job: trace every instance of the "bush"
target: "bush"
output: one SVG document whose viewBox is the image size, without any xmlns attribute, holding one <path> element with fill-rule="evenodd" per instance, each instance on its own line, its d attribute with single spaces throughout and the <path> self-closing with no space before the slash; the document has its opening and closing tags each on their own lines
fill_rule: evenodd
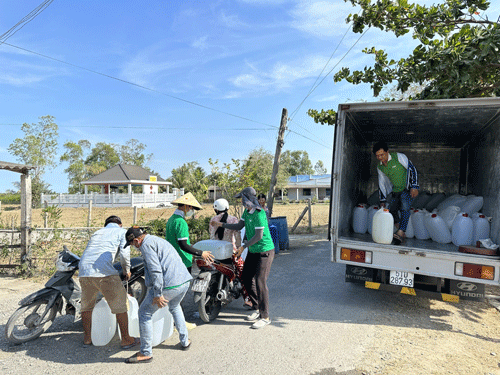
<svg viewBox="0 0 500 375">
<path fill-rule="evenodd" d="M 20 193 L 16 193 L 12 194 L 8 193 L 0 193 L 0 200 L 2 203 L 3 204 L 20 204 L 21 202 Z"/>
<path fill-rule="evenodd" d="M 314 195 L 311 200 L 311 203 L 314 204 L 318 203 L 318 197 L 315 195 Z"/>
<path fill-rule="evenodd" d="M 289 198 L 285 196 L 284 198 L 283 196 L 282 203 L 282 204 L 286 205 L 290 203 L 290 202 Z"/>
<path fill-rule="evenodd" d="M 187 220 L 188 225 L 189 229 L 190 243 L 193 244 L 201 240 L 209 239 L 209 227 L 210 217 L 201 217 L 199 218 L 192 218 Z M 150 221 L 141 226 L 146 227 L 146 232 L 150 234 L 155 235 L 162 238 L 165 238 L 166 230 L 167 219 L 159 218 Z"/>
</svg>

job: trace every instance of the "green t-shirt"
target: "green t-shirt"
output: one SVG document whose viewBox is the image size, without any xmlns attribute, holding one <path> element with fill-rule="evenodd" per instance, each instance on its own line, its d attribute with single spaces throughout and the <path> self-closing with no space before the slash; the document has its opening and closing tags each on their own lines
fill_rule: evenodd
<svg viewBox="0 0 500 375">
<path fill-rule="evenodd" d="M 189 234 L 189 230 L 188 225 L 186 221 L 181 215 L 173 214 L 167 222 L 166 227 L 166 240 L 176 249 L 180 256 L 184 265 L 188 268 L 192 266 L 192 261 L 193 257 L 192 254 L 187 253 L 180 249 L 180 247 L 177 241 L 180 240 L 186 239 L 188 245 L 190 245 Z"/>
<path fill-rule="evenodd" d="M 258 253 L 268 251 L 274 249 L 274 243 L 273 243 L 268 224 L 266 213 L 264 210 L 256 210 L 251 214 L 245 209 L 241 218 L 245 221 L 245 227 L 246 235 L 247 239 L 251 239 L 255 234 L 255 228 L 263 228 L 263 238 L 255 244 L 249 247 L 249 252 L 254 253 Z"/>
<path fill-rule="evenodd" d="M 390 153 L 391 158 L 388 162 L 387 166 L 382 165 L 384 164 L 379 164 L 378 167 L 389 179 L 393 185 L 393 192 L 397 193 L 402 191 L 406 188 L 407 176 L 407 171 L 404 167 L 399 161 L 396 153 Z"/>
</svg>

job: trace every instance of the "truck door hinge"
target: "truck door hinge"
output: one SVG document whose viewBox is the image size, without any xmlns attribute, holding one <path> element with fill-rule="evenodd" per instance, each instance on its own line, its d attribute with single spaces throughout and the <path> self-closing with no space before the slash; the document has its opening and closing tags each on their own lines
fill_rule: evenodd
<svg viewBox="0 0 500 375">
<path fill-rule="evenodd" d="M 410 252 L 407 250 L 399 250 L 398 253 L 402 255 L 406 255 Z"/>
<path fill-rule="evenodd" d="M 422 252 L 416 252 L 415 255 L 417 256 L 426 257 L 426 253 Z"/>
<path fill-rule="evenodd" d="M 333 173 L 332 175 L 332 179 L 335 180 L 339 179 L 338 178 L 338 173 Z"/>
</svg>

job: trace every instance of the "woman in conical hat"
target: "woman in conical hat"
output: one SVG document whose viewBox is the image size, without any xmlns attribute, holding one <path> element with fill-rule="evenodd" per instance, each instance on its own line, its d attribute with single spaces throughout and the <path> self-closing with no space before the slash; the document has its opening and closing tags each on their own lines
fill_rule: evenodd
<svg viewBox="0 0 500 375">
<path fill-rule="evenodd" d="M 188 270 L 191 271 L 193 256 L 199 256 L 209 263 L 213 262 L 214 258 L 211 252 L 198 250 L 192 247 L 189 238 L 189 229 L 186 219 L 192 217 L 194 214 L 194 210 L 198 210 L 203 209 L 201 205 L 192 194 L 189 192 L 172 202 L 178 206 L 174 213 L 167 222 L 166 229 L 166 239 L 177 251 Z"/>
</svg>

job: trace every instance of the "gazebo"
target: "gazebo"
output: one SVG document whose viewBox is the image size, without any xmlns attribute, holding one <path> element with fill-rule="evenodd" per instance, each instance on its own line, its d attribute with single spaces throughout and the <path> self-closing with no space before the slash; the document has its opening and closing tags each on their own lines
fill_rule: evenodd
<svg viewBox="0 0 500 375">
<path fill-rule="evenodd" d="M 101 194 L 116 193 L 119 186 L 128 186 L 128 194 L 132 194 L 132 186 L 142 186 L 142 194 L 158 194 L 158 186 L 167 186 L 167 195 L 169 192 L 169 188 L 172 183 L 161 178 L 161 177 L 151 174 L 151 172 L 144 168 L 136 165 L 119 164 L 93 177 L 86 181 L 82 182 L 85 190 L 85 194 L 88 194 L 88 186 L 95 185 L 101 185 Z"/>
<path fill-rule="evenodd" d="M 100 207 L 155 207 L 170 206 L 170 203 L 184 193 L 184 189 L 173 189 L 172 194 L 170 191 L 171 182 L 167 181 L 145 169 L 139 166 L 123 164 L 119 164 L 83 182 L 84 188 L 84 194 L 66 194 L 48 195 L 42 194 L 42 202 L 48 205 L 54 205 L 68 207 L 78 207 L 90 204 Z M 101 186 L 101 193 L 88 192 L 88 186 L 96 185 Z M 127 186 L 127 193 L 118 193 L 119 186 Z M 142 193 L 134 193 L 132 188 L 135 186 L 141 186 Z M 164 193 L 159 193 L 159 186 L 166 186 L 167 191 Z"/>
</svg>

